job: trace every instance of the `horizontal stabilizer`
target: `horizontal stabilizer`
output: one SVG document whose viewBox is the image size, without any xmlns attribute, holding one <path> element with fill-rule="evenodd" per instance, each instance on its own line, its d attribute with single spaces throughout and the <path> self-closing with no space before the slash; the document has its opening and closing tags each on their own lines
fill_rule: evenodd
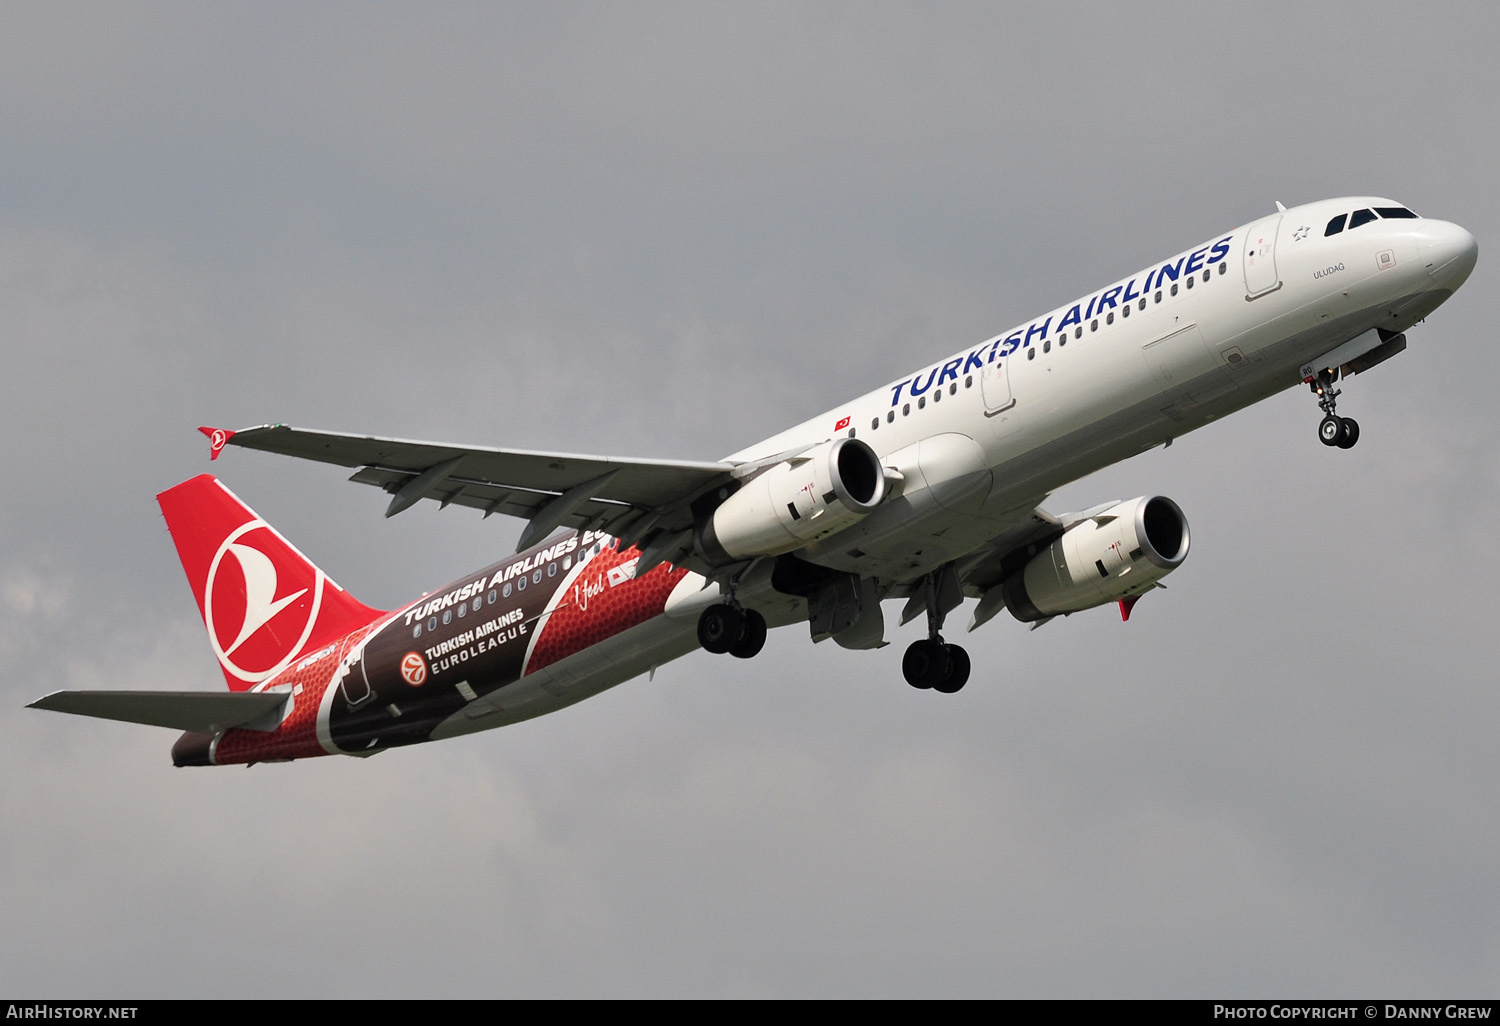
<svg viewBox="0 0 1500 1026">
<path fill-rule="evenodd" d="M 291 697 L 289 693 L 257 692 L 87 691 L 58 691 L 31 703 L 29 707 L 202 733 L 211 735 L 235 727 L 267 731 L 275 729 L 281 721 L 280 710 Z"/>
</svg>

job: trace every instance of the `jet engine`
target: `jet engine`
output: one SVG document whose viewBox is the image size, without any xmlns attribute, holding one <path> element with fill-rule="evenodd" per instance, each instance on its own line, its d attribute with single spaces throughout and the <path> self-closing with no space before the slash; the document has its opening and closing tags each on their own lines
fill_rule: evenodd
<svg viewBox="0 0 1500 1026">
<path fill-rule="evenodd" d="M 1072 525 L 1044 551 L 1037 554 L 1003 584 L 1006 604 L 1019 621 L 1031 622 L 1141 595 L 1184 561 L 1189 547 L 1189 530 L 1185 517 L 1175 502 L 1160 495 L 1123 501 Z"/>
<path fill-rule="evenodd" d="M 725 500 L 695 529 L 696 550 L 712 565 L 722 565 L 757 556 L 782 554 L 844 529 L 875 509 L 886 497 L 886 474 L 876 454 L 867 443 L 848 437 L 831 440 L 766 469 Z"/>
</svg>

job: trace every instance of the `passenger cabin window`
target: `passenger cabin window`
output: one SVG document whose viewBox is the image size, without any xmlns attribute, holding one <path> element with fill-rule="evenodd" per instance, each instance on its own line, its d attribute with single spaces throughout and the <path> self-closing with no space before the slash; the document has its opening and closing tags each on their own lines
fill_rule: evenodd
<svg viewBox="0 0 1500 1026">
<path fill-rule="evenodd" d="M 1343 232 L 1348 214 L 1341 214 L 1329 221 L 1325 231 L 1325 237 L 1334 235 Z"/>
<path fill-rule="evenodd" d="M 1358 227 L 1375 220 L 1376 216 L 1372 210 L 1368 209 L 1361 209 L 1355 211 L 1350 217 L 1349 226 L 1350 230 Z"/>
</svg>

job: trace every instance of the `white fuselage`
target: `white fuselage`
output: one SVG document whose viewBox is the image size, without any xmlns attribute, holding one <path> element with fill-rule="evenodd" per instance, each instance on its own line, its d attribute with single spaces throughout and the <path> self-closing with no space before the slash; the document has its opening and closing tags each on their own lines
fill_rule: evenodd
<svg viewBox="0 0 1500 1026">
<path fill-rule="evenodd" d="M 756 461 L 847 435 L 869 444 L 899 484 L 894 495 L 853 525 L 798 551 L 799 558 L 864 577 L 910 581 L 994 542 L 1056 489 L 1089 473 L 1167 441 L 1302 381 L 1302 367 L 1373 328 L 1387 338 L 1417 323 L 1450 296 L 1472 269 L 1477 248 L 1470 234 L 1455 224 L 1410 216 L 1384 217 L 1327 235 L 1330 221 L 1358 210 L 1401 207 L 1389 200 L 1361 197 L 1327 200 L 1285 210 L 1227 232 L 904 377 L 731 455 L 731 462 Z M 470 732 L 540 715 L 581 699 L 695 649 L 694 618 L 718 593 L 698 574 L 687 574 L 660 616 L 513 684 L 443 723 L 433 737 Z M 796 618 L 796 604 L 764 589 L 740 597 L 761 605 L 772 626 Z"/>
<path fill-rule="evenodd" d="M 1397 334 L 1426 316 L 1460 284 L 1473 264 L 1473 236 L 1452 223 L 1422 219 L 1378 220 L 1328 237 L 1323 233 L 1330 218 L 1361 208 L 1398 206 L 1389 200 L 1366 197 L 1328 200 L 1287 210 L 1228 232 L 1030 321 L 732 455 L 732 460 L 752 460 L 846 433 L 864 440 L 906 480 L 902 498 L 801 555 L 850 572 L 908 577 L 919 567 L 910 554 L 930 540 L 919 568 L 929 570 L 994 538 L 995 523 L 1088 473 L 1155 446 L 1301 382 L 1300 366 L 1373 327 Z"/>
</svg>

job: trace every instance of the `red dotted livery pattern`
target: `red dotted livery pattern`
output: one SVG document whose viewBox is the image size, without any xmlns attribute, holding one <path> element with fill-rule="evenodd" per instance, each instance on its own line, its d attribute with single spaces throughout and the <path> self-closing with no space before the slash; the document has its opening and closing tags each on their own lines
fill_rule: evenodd
<svg viewBox="0 0 1500 1026">
<path fill-rule="evenodd" d="M 668 596 L 688 571 L 662 563 L 638 579 L 623 579 L 611 586 L 610 572 L 638 558 L 641 553 L 633 547 L 622 552 L 607 547 L 587 564 L 572 581 L 568 594 L 559 597 L 559 606 L 542 624 L 526 668 L 526 673 L 532 673 L 663 613 Z"/>
<path fill-rule="evenodd" d="M 374 623 L 348 636 L 316 659 L 300 661 L 281 673 L 271 682 L 273 686 L 293 684 L 294 706 L 292 713 L 274 732 L 232 729 L 224 733 L 214 750 L 213 763 L 220 765 L 329 755 L 317 738 L 317 719 L 324 695 L 330 686 L 336 686 L 338 671 L 342 658 L 366 637 L 374 627 Z"/>
</svg>

